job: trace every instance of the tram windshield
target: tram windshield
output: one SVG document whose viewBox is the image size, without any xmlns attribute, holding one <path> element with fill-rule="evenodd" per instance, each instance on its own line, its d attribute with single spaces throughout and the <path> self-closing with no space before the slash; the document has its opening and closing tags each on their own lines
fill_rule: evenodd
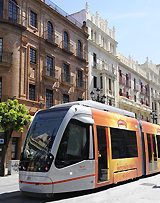
<svg viewBox="0 0 160 203">
<path fill-rule="evenodd" d="M 33 121 L 27 136 L 24 147 L 21 157 L 20 166 L 20 170 L 29 171 L 35 171 L 39 172 L 48 171 L 53 160 L 53 156 L 51 153 L 51 149 L 60 125 L 69 108 L 56 108 L 54 109 L 45 111 L 41 111 L 38 113 Z"/>
</svg>

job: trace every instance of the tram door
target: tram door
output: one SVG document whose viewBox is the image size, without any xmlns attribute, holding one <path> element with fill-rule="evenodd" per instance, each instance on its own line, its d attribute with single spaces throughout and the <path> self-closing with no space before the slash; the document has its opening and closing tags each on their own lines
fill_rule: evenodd
<svg viewBox="0 0 160 203">
<path fill-rule="evenodd" d="M 108 179 L 108 163 L 107 142 L 108 139 L 106 133 L 106 128 L 101 126 L 97 126 L 97 134 L 98 150 L 98 183 L 105 181 L 109 180 Z"/>
<path fill-rule="evenodd" d="M 156 136 L 152 134 L 147 134 L 148 150 L 148 155 L 149 167 L 149 171 L 153 171 L 157 170 L 158 158 L 156 146 Z"/>
</svg>

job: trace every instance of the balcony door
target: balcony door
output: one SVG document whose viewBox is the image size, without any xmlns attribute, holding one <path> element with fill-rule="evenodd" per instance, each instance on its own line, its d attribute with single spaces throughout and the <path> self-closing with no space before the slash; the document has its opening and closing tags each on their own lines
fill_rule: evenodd
<svg viewBox="0 0 160 203">
<path fill-rule="evenodd" d="M 2 62 L 2 58 L 3 46 L 3 40 L 4 39 L 0 38 L 0 62 Z"/>
<path fill-rule="evenodd" d="M 0 18 L 4 17 L 3 16 L 3 0 L 0 0 Z"/>
<path fill-rule="evenodd" d="M 15 0 L 9 0 L 9 6 L 8 4 L 9 8 L 8 6 L 9 14 L 8 12 L 9 18 L 9 20 L 13 22 L 17 22 L 18 20 L 18 8 L 17 4 Z"/>
</svg>

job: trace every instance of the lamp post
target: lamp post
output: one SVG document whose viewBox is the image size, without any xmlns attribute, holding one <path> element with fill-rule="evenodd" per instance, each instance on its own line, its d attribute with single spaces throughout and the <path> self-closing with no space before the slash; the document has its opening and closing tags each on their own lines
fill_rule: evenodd
<svg viewBox="0 0 160 203">
<path fill-rule="evenodd" d="M 105 103 L 106 96 L 104 95 L 100 95 L 100 90 L 98 87 L 96 90 L 96 95 L 94 91 L 91 91 L 90 94 L 92 100 L 95 101 L 102 103 Z"/>
</svg>

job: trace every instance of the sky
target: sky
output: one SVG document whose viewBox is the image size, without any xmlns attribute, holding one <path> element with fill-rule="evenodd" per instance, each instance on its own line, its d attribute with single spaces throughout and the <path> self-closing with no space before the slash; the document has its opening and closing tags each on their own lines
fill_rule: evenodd
<svg viewBox="0 0 160 203">
<path fill-rule="evenodd" d="M 117 51 L 123 55 L 128 58 L 130 56 L 136 61 L 142 64 L 145 62 L 147 57 L 155 64 L 160 64 L 160 0 L 50 0 L 55 4 L 69 14 L 79 11 L 85 8 L 86 1 L 88 2 L 90 13 L 95 14 L 97 10 L 100 15 L 100 17 L 107 20 L 109 28 L 115 27 L 116 31 L 116 41 L 118 42 Z"/>
</svg>

